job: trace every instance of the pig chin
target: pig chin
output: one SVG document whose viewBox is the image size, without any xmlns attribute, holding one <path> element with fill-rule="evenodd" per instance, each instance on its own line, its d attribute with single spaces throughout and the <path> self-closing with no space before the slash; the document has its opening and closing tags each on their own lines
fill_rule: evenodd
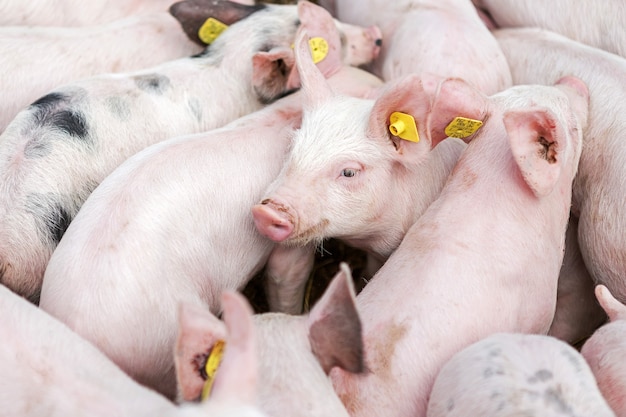
<svg viewBox="0 0 626 417">
<path fill-rule="evenodd" d="M 282 243 L 287 245 L 294 246 L 304 246 L 313 243 L 317 246 L 321 245 L 325 237 L 324 232 L 329 224 L 328 219 L 322 219 L 319 223 L 304 230 L 293 234 Z"/>
</svg>

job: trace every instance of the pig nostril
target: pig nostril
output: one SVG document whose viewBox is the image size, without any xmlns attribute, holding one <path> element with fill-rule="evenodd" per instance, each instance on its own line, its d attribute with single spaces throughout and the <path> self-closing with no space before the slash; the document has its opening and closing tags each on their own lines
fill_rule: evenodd
<svg viewBox="0 0 626 417">
<path fill-rule="evenodd" d="M 382 39 L 378 38 L 380 39 L 376 39 L 375 41 L 375 45 L 379 47 L 382 46 Z"/>
<path fill-rule="evenodd" d="M 262 200 L 260 204 L 265 205 L 267 205 L 270 201 L 270 199 L 265 199 L 263 200 Z"/>
</svg>

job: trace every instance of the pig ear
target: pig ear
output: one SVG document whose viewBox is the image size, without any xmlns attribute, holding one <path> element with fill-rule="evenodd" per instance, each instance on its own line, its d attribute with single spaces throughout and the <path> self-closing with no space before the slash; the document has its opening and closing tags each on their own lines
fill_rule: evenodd
<svg viewBox="0 0 626 417">
<path fill-rule="evenodd" d="M 264 103 L 269 103 L 286 94 L 291 88 L 288 82 L 289 77 L 294 67 L 294 56 L 293 52 L 290 48 L 282 47 L 277 47 L 267 52 L 257 52 L 252 58 L 253 68 L 252 83 L 254 89 L 258 96 L 260 101 Z"/>
<path fill-rule="evenodd" d="M 512 152 L 524 180 L 537 197 L 543 197 L 549 194 L 556 184 L 561 172 L 561 165 L 560 160 L 566 146 L 565 135 L 561 125 L 552 112 L 546 109 L 527 109 L 506 112 L 503 121 L 510 140 Z"/>
<path fill-rule="evenodd" d="M 394 146 L 400 155 L 419 157 L 448 137 L 447 128 L 458 117 L 482 121 L 485 117 L 487 105 L 487 97 L 460 79 L 444 79 L 438 76 L 424 73 L 419 75 L 411 75 L 403 78 L 389 85 L 377 99 L 371 113 L 368 128 L 368 134 L 372 137 L 381 138 Z M 417 131 L 418 143 L 390 133 L 391 119 L 396 112 L 411 116 L 414 120 Z M 463 139 L 468 142 L 472 135 L 468 134 Z M 459 138 L 463 135 L 453 134 Z"/>
<path fill-rule="evenodd" d="M 607 287 L 603 285 L 597 285 L 595 289 L 595 294 L 597 299 L 601 306 L 607 314 L 610 320 L 611 321 L 622 320 L 626 320 L 626 306 L 620 302 L 615 298 Z"/>
<path fill-rule="evenodd" d="M 201 45 L 208 45 L 199 38 L 199 30 L 204 25 L 208 18 L 213 18 L 228 26 L 247 17 L 253 13 L 266 7 L 264 4 L 255 5 L 253 1 L 248 1 L 238 0 L 234 1 L 222 0 L 211 1 L 201 0 L 184 0 L 172 4 L 169 9 L 170 14 L 178 20 L 183 30 L 191 40 Z"/>
<path fill-rule="evenodd" d="M 258 372 L 256 342 L 252 317 L 253 311 L 246 299 L 236 292 L 227 291 L 222 294 L 222 303 L 224 311 L 223 316 L 228 332 L 223 359 L 216 374 L 211 393 L 211 398 L 222 400 L 232 400 L 252 404 L 256 403 Z"/>
<path fill-rule="evenodd" d="M 448 137 L 456 137 L 468 142 L 473 138 L 486 118 L 488 104 L 488 97 L 479 90 L 473 87 L 463 80 L 458 78 L 448 78 L 441 83 L 434 99 L 428 125 L 431 141 L 433 147 Z M 460 117 L 463 121 L 457 121 Z"/>
<path fill-rule="evenodd" d="M 307 33 L 308 37 L 307 41 L 311 42 L 308 53 L 314 58 L 315 66 L 326 78 L 338 71 L 342 66 L 342 54 L 341 35 L 337 26 L 333 18 L 329 12 L 323 8 L 308 1 L 300 1 L 298 4 L 298 13 L 301 24 L 299 30 Z M 305 52 L 303 48 L 300 52 Z"/>
<path fill-rule="evenodd" d="M 303 107 L 310 109 L 321 105 L 332 97 L 333 93 L 330 86 L 323 75 L 314 63 L 309 45 L 309 37 L 306 31 L 300 30 L 296 34 L 295 53 L 297 71 L 292 73 L 288 82 L 289 86 L 293 87 L 301 85 Z"/>
<path fill-rule="evenodd" d="M 309 326 L 309 338 L 313 352 L 327 375 L 334 366 L 338 366 L 346 371 L 355 373 L 362 372 L 365 368 L 363 356 L 363 345 L 360 319 L 356 309 L 354 288 L 351 273 L 347 264 L 342 263 L 339 271 L 333 279 L 323 295 L 310 312 L 307 319 Z"/>
<path fill-rule="evenodd" d="M 382 140 L 385 144 L 394 146 L 398 155 L 404 158 L 406 154 L 421 155 L 431 149 L 430 137 L 427 126 L 427 116 L 430 111 L 432 97 L 425 91 L 434 89 L 437 87 L 424 88 L 425 81 L 419 76 L 414 74 L 402 78 L 387 85 L 375 102 L 371 111 L 367 131 L 367 136 Z M 419 141 L 410 141 L 394 135 L 389 130 L 391 115 L 397 112 L 410 116 L 414 120 Z"/>
<path fill-rule="evenodd" d="M 210 351 L 218 340 L 226 340 L 226 329 L 223 323 L 207 310 L 192 305 L 182 304 L 179 308 L 179 330 L 175 350 L 175 366 L 180 400 L 189 401 L 196 400 L 200 395 L 206 379 L 202 375 L 202 368 Z"/>
</svg>

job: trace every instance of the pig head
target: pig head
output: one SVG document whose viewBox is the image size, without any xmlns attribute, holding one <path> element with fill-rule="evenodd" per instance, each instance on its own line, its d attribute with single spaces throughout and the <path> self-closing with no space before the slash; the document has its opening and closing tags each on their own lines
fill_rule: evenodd
<svg viewBox="0 0 626 417">
<path fill-rule="evenodd" d="M 406 231 L 437 196 L 465 144 L 445 133 L 446 126 L 457 116 L 481 120 L 485 110 L 467 98 L 454 108 L 448 103 L 458 98 L 452 88 L 442 88 L 441 77 L 411 75 L 390 84 L 375 100 L 357 99 L 334 94 L 320 75 L 312 71 L 301 80 L 306 98 L 302 126 L 295 136 L 290 154 L 278 178 L 269 187 L 263 199 L 252 210 L 256 226 L 261 233 L 274 241 L 297 245 L 319 242 L 328 237 L 335 237 L 385 258 L 396 248 Z M 403 119 L 393 121 L 399 113 Z M 466 141 L 472 135 L 464 135 Z"/>
<path fill-rule="evenodd" d="M 245 344 L 250 349 L 256 349 L 260 391 L 258 396 L 262 410 L 270 415 L 313 416 L 349 416 L 333 390 L 328 374 L 332 368 L 338 367 L 348 372 L 356 373 L 364 371 L 361 325 L 355 304 L 355 295 L 350 270 L 346 264 L 342 264 L 341 269 L 334 278 L 324 294 L 307 316 L 292 316 L 281 313 L 267 313 L 254 316 L 246 300 L 236 292 L 223 293 L 224 323 L 205 310 L 182 305 L 180 312 L 180 330 L 175 354 L 180 398 L 188 401 L 198 398 L 208 377 L 202 370 L 218 340 L 225 341 L 225 355 L 232 349 L 229 345 L 240 345 L 256 333 L 257 345 Z M 218 388 L 222 383 L 221 378 L 237 378 L 237 370 L 220 366 L 215 375 L 212 389 Z M 244 368 L 255 365 L 246 363 L 238 365 Z"/>
</svg>

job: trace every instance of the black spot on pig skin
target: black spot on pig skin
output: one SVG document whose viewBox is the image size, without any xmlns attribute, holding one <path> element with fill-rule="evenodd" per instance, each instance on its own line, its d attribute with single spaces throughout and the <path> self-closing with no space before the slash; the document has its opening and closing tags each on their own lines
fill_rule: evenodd
<svg viewBox="0 0 626 417">
<path fill-rule="evenodd" d="M 124 97 L 117 96 L 113 96 L 105 99 L 105 103 L 110 112 L 122 121 L 126 121 L 130 118 L 131 114 L 130 106 Z"/>
<path fill-rule="evenodd" d="M 50 154 L 52 149 L 50 142 L 41 136 L 35 136 L 28 141 L 25 145 L 24 150 L 24 156 L 30 159 L 37 158 L 41 158 L 46 156 Z"/>
<path fill-rule="evenodd" d="M 88 130 L 86 119 L 82 112 L 73 110 L 62 110 L 52 115 L 50 123 L 58 129 L 71 136 L 82 139 L 86 139 Z"/>
<path fill-rule="evenodd" d="M 34 126 L 59 130 L 66 134 L 79 139 L 87 139 L 88 127 L 86 119 L 82 111 L 70 107 L 71 95 L 55 92 L 44 96 L 32 103 L 30 107 L 33 115 Z"/>
<path fill-rule="evenodd" d="M 60 93 L 53 92 L 46 95 L 33 102 L 30 107 L 33 108 L 39 109 L 43 112 L 48 111 L 53 108 L 60 103 L 67 103 L 68 99 L 67 95 Z"/>
<path fill-rule="evenodd" d="M 28 200 L 26 210 L 34 216 L 36 225 L 43 241 L 56 246 L 58 244 L 70 223 L 73 217 L 69 209 L 64 206 L 61 201 L 53 196 L 41 194 L 30 194 Z"/>
<path fill-rule="evenodd" d="M 169 78 L 163 75 L 157 74 L 149 74 L 147 75 L 135 76 L 134 80 L 139 89 L 149 93 L 161 94 L 170 86 L 170 82 Z"/>
</svg>

